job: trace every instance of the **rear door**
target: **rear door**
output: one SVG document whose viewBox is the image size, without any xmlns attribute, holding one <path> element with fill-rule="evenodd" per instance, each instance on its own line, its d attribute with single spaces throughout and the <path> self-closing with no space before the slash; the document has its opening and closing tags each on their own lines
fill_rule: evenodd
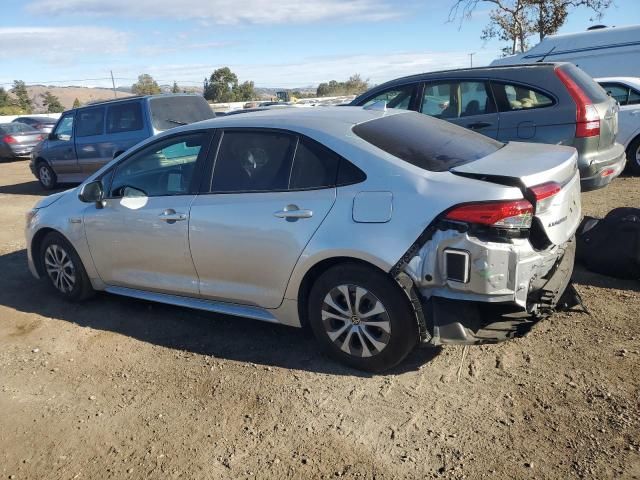
<svg viewBox="0 0 640 480">
<path fill-rule="evenodd" d="M 499 125 L 499 118 L 494 100 L 491 94 L 488 82 L 481 80 L 442 80 L 425 83 L 419 105 L 419 111 L 424 114 L 448 121 L 461 126 L 478 132 L 493 138 L 498 137 Z"/>
<path fill-rule="evenodd" d="M 317 143 L 286 131 L 257 129 L 228 129 L 221 133 L 212 178 L 192 205 L 189 232 L 191 253 L 200 279 L 200 294 L 205 298 L 259 306 L 265 308 L 277 308 L 281 303 L 292 271 L 303 250 L 332 207 L 336 198 L 335 185 L 339 157 Z"/>
</svg>

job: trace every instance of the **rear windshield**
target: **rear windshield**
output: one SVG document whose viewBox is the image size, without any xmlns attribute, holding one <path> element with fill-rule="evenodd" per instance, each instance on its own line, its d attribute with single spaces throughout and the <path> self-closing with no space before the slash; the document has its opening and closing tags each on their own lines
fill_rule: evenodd
<svg viewBox="0 0 640 480">
<path fill-rule="evenodd" d="M 213 112 L 204 98 L 197 96 L 169 96 L 165 97 L 157 97 L 150 99 L 150 105 L 153 127 L 157 130 L 166 130 L 178 126 L 192 123 L 212 118 L 214 117 Z"/>
<path fill-rule="evenodd" d="M 469 163 L 495 152 L 505 145 L 492 139 L 450 123 L 413 112 L 409 112 L 384 117 L 357 125 L 353 129 L 354 133 L 367 142 L 400 159 L 425 170 L 436 172 L 446 171 L 454 167 Z"/>
<path fill-rule="evenodd" d="M 563 71 L 569 74 L 576 84 L 588 95 L 592 102 L 596 103 L 600 103 L 605 101 L 609 98 L 605 90 L 591 77 L 581 69 L 572 64 L 566 64 L 561 67 Z"/>
<path fill-rule="evenodd" d="M 23 123 L 15 122 L 13 123 L 9 123 L 0 125 L 0 129 L 6 134 L 22 133 L 31 132 L 39 132 L 29 125 Z"/>
</svg>

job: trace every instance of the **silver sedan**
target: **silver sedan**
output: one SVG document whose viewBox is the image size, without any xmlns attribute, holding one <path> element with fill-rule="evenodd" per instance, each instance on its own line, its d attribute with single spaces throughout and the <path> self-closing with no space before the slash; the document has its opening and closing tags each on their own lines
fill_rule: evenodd
<svg viewBox="0 0 640 480">
<path fill-rule="evenodd" d="M 573 237 L 581 216 L 576 150 L 568 147 L 518 143 L 503 144 L 463 128 L 413 112 L 391 110 L 377 104 L 366 108 L 282 109 L 224 117 L 181 127 L 148 139 L 111 162 L 78 187 L 43 199 L 27 215 L 26 234 L 30 269 L 35 276 L 46 279 L 54 291 L 68 300 L 80 301 L 99 291 L 299 327 L 308 323 L 327 354 L 355 368 L 378 372 L 400 363 L 417 344 L 475 344 L 496 342 L 525 332 L 530 324 L 552 312 L 569 283 L 574 257 Z"/>
</svg>

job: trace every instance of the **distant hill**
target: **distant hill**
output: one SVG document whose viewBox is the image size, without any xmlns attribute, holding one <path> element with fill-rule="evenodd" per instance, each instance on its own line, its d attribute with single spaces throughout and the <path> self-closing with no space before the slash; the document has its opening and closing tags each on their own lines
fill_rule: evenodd
<svg viewBox="0 0 640 480">
<path fill-rule="evenodd" d="M 42 103 L 42 95 L 47 91 L 58 97 L 63 106 L 67 109 L 72 108 L 75 98 L 77 98 L 83 105 L 89 102 L 115 98 L 113 90 L 104 88 L 95 88 L 75 86 L 64 87 L 54 86 L 35 85 L 33 86 L 28 86 L 27 89 L 34 105 L 34 113 L 43 113 L 44 109 Z M 116 93 L 118 98 L 131 96 L 131 92 L 124 92 L 117 89 Z"/>
</svg>

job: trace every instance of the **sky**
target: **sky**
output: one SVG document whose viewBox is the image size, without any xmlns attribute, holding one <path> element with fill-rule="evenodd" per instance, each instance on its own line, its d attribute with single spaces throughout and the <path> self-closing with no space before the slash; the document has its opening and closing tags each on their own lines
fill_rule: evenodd
<svg viewBox="0 0 640 480">
<path fill-rule="evenodd" d="M 253 80 L 257 87 L 308 87 L 333 79 L 341 81 L 356 73 L 375 84 L 408 74 L 468 66 L 472 52 L 474 66 L 486 65 L 499 56 L 502 44 L 498 41 L 484 42 L 479 39 L 491 9 L 481 4 L 470 19 L 463 22 L 447 22 L 453 0 L 138 0 L 1 0 L 3 13 L 0 17 L 0 86 L 9 87 L 14 79 L 24 80 L 27 84 L 111 86 L 110 71 L 114 74 L 116 86 L 130 86 L 142 72 L 150 74 L 161 84 L 199 85 L 217 68 L 228 65 L 241 81 Z M 615 0 L 615 5 L 598 21 L 588 9 L 573 12 L 559 33 L 579 32 L 596 23 L 624 26 L 640 22 L 640 0 Z"/>
</svg>

